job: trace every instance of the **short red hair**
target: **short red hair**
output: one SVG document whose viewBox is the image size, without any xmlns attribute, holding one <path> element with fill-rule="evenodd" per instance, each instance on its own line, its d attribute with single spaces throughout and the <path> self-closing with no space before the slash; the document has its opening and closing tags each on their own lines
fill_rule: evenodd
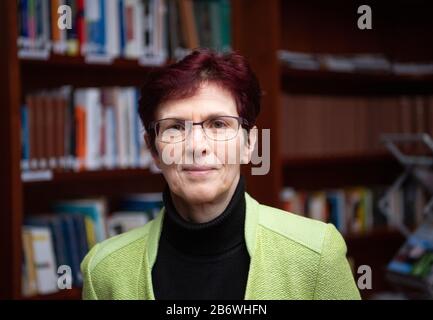
<svg viewBox="0 0 433 320">
<path fill-rule="evenodd" d="M 180 99 L 192 97 L 197 91 L 203 82 L 211 82 L 230 92 L 236 103 L 238 114 L 248 122 L 247 129 L 251 129 L 255 123 L 261 107 L 261 91 L 258 79 L 243 56 L 235 52 L 220 54 L 208 49 L 198 49 L 189 54 L 179 62 L 152 70 L 148 75 L 142 88 L 138 112 L 143 125 L 150 137 L 151 148 L 155 150 L 154 142 L 155 138 L 153 130 L 149 130 L 149 125 L 154 119 L 156 109 L 161 104 L 170 100 Z"/>
</svg>

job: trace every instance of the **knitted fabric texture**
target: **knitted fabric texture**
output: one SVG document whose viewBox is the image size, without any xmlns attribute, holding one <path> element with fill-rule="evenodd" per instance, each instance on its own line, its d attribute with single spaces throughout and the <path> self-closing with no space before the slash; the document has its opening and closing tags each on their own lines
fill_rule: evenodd
<svg viewBox="0 0 433 320">
<path fill-rule="evenodd" d="M 249 255 L 251 259 L 244 299 L 360 299 L 360 295 L 355 283 L 353 275 L 346 257 L 347 248 L 343 238 L 333 225 L 314 220 L 261 204 L 245 192 L 246 209 L 245 226 L 245 238 Z M 152 285 L 151 270 L 156 258 L 164 213 L 164 207 L 156 218 L 144 226 L 107 240 L 94 246 L 82 262 L 81 267 L 84 279 L 83 292 L 83 299 L 155 299 Z"/>
</svg>

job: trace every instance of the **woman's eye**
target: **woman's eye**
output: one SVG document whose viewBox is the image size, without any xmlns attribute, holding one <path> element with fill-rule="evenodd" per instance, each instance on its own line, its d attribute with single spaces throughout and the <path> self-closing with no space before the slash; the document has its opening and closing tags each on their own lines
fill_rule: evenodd
<svg viewBox="0 0 433 320">
<path fill-rule="evenodd" d="M 170 126 L 169 129 L 179 130 L 183 130 L 184 129 L 184 125 L 182 124 L 174 124 Z"/>
<path fill-rule="evenodd" d="M 226 127 L 226 123 L 224 121 L 220 120 L 216 120 L 212 122 L 212 127 L 217 128 L 224 128 Z"/>
</svg>

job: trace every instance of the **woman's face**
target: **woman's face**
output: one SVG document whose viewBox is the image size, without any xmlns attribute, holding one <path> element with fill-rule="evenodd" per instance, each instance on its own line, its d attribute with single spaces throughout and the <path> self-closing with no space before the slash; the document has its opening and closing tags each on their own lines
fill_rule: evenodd
<svg viewBox="0 0 433 320">
<path fill-rule="evenodd" d="M 185 130 L 186 134 L 185 141 L 173 143 L 162 142 L 157 136 L 155 142 L 158 155 L 154 156 L 155 163 L 161 170 L 172 192 L 190 204 L 197 204 L 216 201 L 227 192 L 235 189 L 240 173 L 240 163 L 246 163 L 250 161 L 255 141 L 255 129 L 250 132 L 250 144 L 246 142 L 247 138 L 240 127 L 238 133 L 234 138 L 224 141 L 216 141 L 208 138 L 200 125 L 189 126 L 187 125 Z M 229 92 L 214 84 L 204 83 L 193 97 L 170 101 L 160 105 L 156 111 L 155 120 L 171 118 L 199 122 L 219 116 L 239 116 L 234 99 Z"/>
</svg>

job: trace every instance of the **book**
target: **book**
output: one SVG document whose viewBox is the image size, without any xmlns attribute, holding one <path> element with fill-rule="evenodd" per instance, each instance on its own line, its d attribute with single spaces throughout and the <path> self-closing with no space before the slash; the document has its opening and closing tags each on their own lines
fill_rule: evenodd
<svg viewBox="0 0 433 320">
<path fill-rule="evenodd" d="M 138 60 L 140 64 L 151 65 L 160 65 L 165 63 L 168 58 L 177 59 L 182 57 L 194 48 L 207 47 L 220 51 L 229 51 L 231 47 L 231 13 L 230 0 L 95 0 L 18 0 L 18 24 L 19 36 L 17 40 L 20 58 L 49 59 L 51 53 L 70 56 L 83 55 L 87 63 L 110 63 L 117 57 Z M 70 19 L 70 26 L 59 28 L 59 19 L 63 24 Z"/>
<path fill-rule="evenodd" d="M 150 151 L 144 141 L 144 129 L 138 114 L 138 89 L 132 87 L 82 88 L 74 90 L 68 86 L 56 89 L 33 92 L 25 97 L 25 103 L 21 109 L 21 137 L 22 171 L 37 170 L 75 171 L 126 168 L 149 168 L 153 161 Z"/>
<path fill-rule="evenodd" d="M 24 226 L 23 229 L 30 234 L 32 251 L 33 251 L 33 263 L 35 268 L 37 288 L 38 294 L 50 294 L 58 291 L 57 280 L 57 274 L 55 257 L 51 234 L 50 229 L 46 227 Z"/>
<path fill-rule="evenodd" d="M 93 223 L 96 242 L 101 242 L 107 238 L 106 222 L 107 208 L 106 199 L 102 198 L 93 198 L 89 199 L 82 199 L 62 201 L 57 202 L 53 204 L 53 211 L 59 213 L 80 214 L 84 215 L 91 219 Z"/>
<path fill-rule="evenodd" d="M 120 202 L 119 205 L 120 210 L 123 211 L 135 212 L 146 213 L 151 219 L 155 217 L 160 211 L 163 205 L 162 193 L 144 193 L 140 194 L 131 194 L 123 197 Z"/>
<path fill-rule="evenodd" d="M 22 234 L 23 256 L 22 284 L 22 294 L 26 297 L 38 294 L 37 284 L 36 273 L 36 268 L 34 258 L 33 246 L 32 233 L 24 228 L 23 227 Z"/>
<path fill-rule="evenodd" d="M 420 225 L 414 233 L 410 235 L 404 244 L 390 262 L 387 267 L 389 280 L 403 287 L 414 289 L 422 290 L 429 293 L 431 298 L 433 294 L 433 218 L 429 217 Z"/>
<path fill-rule="evenodd" d="M 131 230 L 142 226 L 149 222 L 151 218 L 149 216 L 146 212 L 137 212 L 121 211 L 113 212 L 107 220 L 108 230 L 108 236 L 112 237 Z"/>
<path fill-rule="evenodd" d="M 387 186 L 366 186 L 348 187 L 337 189 L 309 190 L 298 190 L 292 187 L 285 187 L 281 193 L 281 200 L 286 211 L 333 224 L 343 235 L 352 234 L 365 234 L 376 229 L 396 228 L 402 224 L 406 224 L 410 229 L 422 222 L 424 215 L 424 208 L 427 202 L 427 192 L 420 184 L 406 184 L 404 190 L 396 190 L 388 193 L 389 208 L 386 213 L 379 205 L 379 201 L 383 199 L 388 188 Z"/>
</svg>

